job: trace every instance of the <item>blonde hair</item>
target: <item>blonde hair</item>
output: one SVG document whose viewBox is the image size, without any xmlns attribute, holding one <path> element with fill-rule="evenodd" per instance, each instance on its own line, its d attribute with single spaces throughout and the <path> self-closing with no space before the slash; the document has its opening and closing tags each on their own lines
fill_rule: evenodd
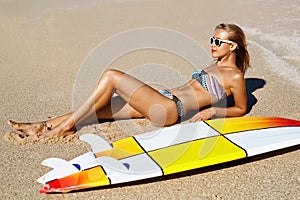
<svg viewBox="0 0 300 200">
<path fill-rule="evenodd" d="M 230 40 L 236 43 L 237 43 L 238 47 L 235 49 L 236 57 L 236 64 L 238 68 L 243 72 L 241 73 L 245 73 L 248 68 L 249 68 L 250 64 L 250 59 L 249 54 L 247 48 L 246 38 L 244 33 L 242 29 L 238 26 L 234 24 L 226 24 L 222 23 L 218 25 L 217 25 L 215 29 L 215 30 L 220 29 L 224 30 L 229 33 L 227 34 L 229 35 L 228 40 Z"/>
</svg>

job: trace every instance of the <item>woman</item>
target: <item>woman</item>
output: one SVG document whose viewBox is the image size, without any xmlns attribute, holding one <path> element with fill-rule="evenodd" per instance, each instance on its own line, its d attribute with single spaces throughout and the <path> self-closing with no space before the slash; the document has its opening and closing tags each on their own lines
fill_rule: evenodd
<svg viewBox="0 0 300 200">
<path fill-rule="evenodd" d="M 145 117 L 150 120 L 152 124 L 159 126 L 168 126 L 180 122 L 183 116 L 190 111 L 207 107 L 209 107 L 195 114 L 190 120 L 192 122 L 209 119 L 213 116 L 230 117 L 242 116 L 246 113 L 247 105 L 246 89 L 245 85 L 244 74 L 249 65 L 249 56 L 246 47 L 246 42 L 244 33 L 239 27 L 233 24 L 220 24 L 215 29 L 215 33 L 210 39 L 212 56 L 215 60 L 212 65 L 204 70 L 195 71 L 192 75 L 192 79 L 186 84 L 176 89 L 158 91 L 131 76 L 116 70 L 107 70 L 102 76 L 94 90 L 87 100 L 82 103 L 76 111 L 43 122 L 31 123 L 18 123 L 8 120 L 8 124 L 17 130 L 29 135 L 35 135 L 45 137 L 67 136 L 76 132 L 76 124 L 88 124 L 96 113 L 97 119 L 113 119 L 136 118 Z M 209 106 L 231 95 L 234 97 L 234 106 L 226 108 L 214 107 Z M 112 98 L 114 91 L 119 95 Z"/>
</svg>

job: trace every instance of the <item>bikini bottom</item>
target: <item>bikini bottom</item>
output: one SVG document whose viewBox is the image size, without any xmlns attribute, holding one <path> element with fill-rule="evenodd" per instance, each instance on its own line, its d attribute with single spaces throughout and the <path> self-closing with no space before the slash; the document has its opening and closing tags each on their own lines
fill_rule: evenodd
<svg viewBox="0 0 300 200">
<path fill-rule="evenodd" d="M 178 112 L 178 118 L 176 123 L 180 123 L 181 122 L 184 115 L 184 111 L 182 102 L 174 95 L 167 90 L 165 89 L 161 90 L 159 90 L 160 93 L 165 96 L 174 101 L 176 104 Z"/>
</svg>

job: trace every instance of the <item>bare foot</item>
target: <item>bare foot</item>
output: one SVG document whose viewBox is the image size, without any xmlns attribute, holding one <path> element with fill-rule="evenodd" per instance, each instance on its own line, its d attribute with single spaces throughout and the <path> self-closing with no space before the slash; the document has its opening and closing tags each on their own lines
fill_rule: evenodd
<svg viewBox="0 0 300 200">
<path fill-rule="evenodd" d="M 39 135 L 40 137 L 45 138 L 50 138 L 61 137 L 65 137 L 73 134 L 77 131 L 76 130 L 75 128 L 70 129 L 62 128 L 62 126 L 58 126 L 54 128 L 53 129 L 48 131 L 49 132 L 46 132 L 41 135 Z"/>
<path fill-rule="evenodd" d="M 9 120 L 7 121 L 8 125 L 9 125 L 18 131 L 20 131 L 22 134 L 22 136 L 37 136 L 46 132 L 47 131 L 49 131 L 49 127 L 47 127 L 45 122 L 33 123 L 19 123 Z"/>
</svg>

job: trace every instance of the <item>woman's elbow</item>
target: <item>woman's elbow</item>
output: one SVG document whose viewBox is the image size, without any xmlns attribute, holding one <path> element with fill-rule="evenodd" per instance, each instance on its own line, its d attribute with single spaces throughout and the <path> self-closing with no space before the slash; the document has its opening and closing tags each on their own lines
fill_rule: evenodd
<svg viewBox="0 0 300 200">
<path fill-rule="evenodd" d="M 237 115 L 237 117 L 244 116 L 246 113 L 247 115 L 247 107 L 241 107 L 243 108 L 238 108 Z"/>
</svg>

